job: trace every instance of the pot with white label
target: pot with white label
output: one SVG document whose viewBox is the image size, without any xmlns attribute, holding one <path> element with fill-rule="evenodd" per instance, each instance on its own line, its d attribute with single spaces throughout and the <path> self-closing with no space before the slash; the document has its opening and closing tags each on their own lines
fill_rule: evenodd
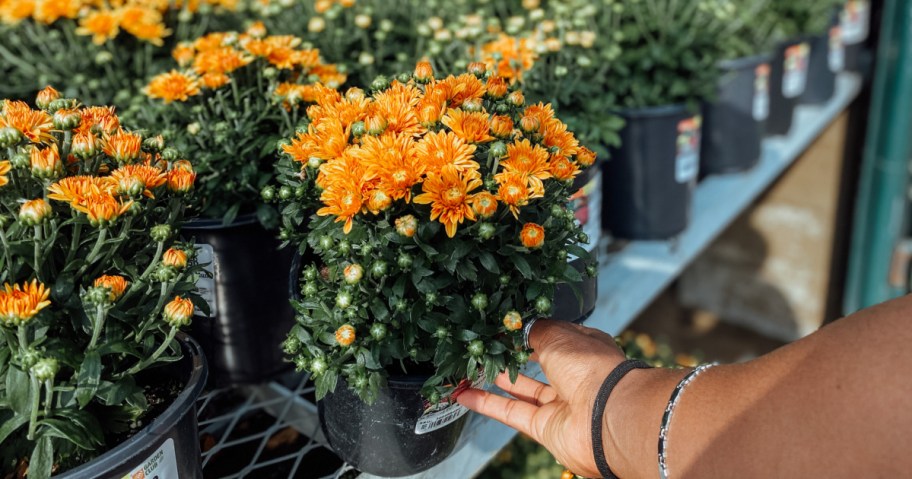
<svg viewBox="0 0 912 479">
<path fill-rule="evenodd" d="M 569 205 L 589 242 L 579 245 L 588 251 L 592 258 L 579 258 L 571 255 L 570 263 L 582 276 L 582 281 L 572 284 L 562 283 L 557 285 L 555 289 L 551 318 L 564 321 L 581 322 L 588 318 L 594 310 L 598 293 L 596 276 L 589 276 L 586 271 L 588 264 L 597 264 L 597 249 L 601 238 L 602 174 L 599 167 L 593 166 L 583 171 L 574 181 Z"/>
<path fill-rule="evenodd" d="M 820 104 L 829 101 L 832 97 L 835 91 L 836 75 L 845 69 L 845 50 L 840 27 L 835 19 L 837 16 L 834 12 L 834 18 L 826 32 L 809 38 L 811 46 L 808 64 L 808 72 L 807 87 L 800 99 L 800 104 Z"/>
<path fill-rule="evenodd" d="M 867 46 L 867 41 L 870 34 L 872 11 L 872 5 L 870 0 L 847 0 L 839 13 L 839 21 L 840 31 L 845 51 L 845 71 L 861 71 L 865 66 L 862 55 Z"/>
<path fill-rule="evenodd" d="M 243 215 L 227 226 L 219 220 L 200 219 L 189 222 L 181 231 L 184 237 L 197 243 L 200 250 L 211 256 L 213 277 L 209 280 L 202 279 L 200 287 L 212 310 L 210 317 L 196 317 L 192 324 L 191 334 L 200 342 L 209 362 L 213 381 L 217 386 L 254 384 L 267 381 L 289 370 L 291 365 L 284 359 L 281 344 L 294 322 L 294 312 L 290 305 L 288 293 L 288 271 L 293 255 L 291 248 L 279 249 L 280 243 L 275 233 L 264 229 L 253 215 Z"/>
<path fill-rule="evenodd" d="M 609 158 L 603 162 L 603 185 L 602 226 L 616 238 L 636 240 L 660 240 L 675 237 L 686 229 L 690 219 L 692 196 L 699 170 L 701 117 L 690 111 L 686 105 L 680 104 L 619 111 L 626 123 L 620 133 L 622 146 L 612 150 Z"/>
<path fill-rule="evenodd" d="M 769 93 L 770 57 L 764 55 L 725 61 L 719 64 L 722 71 L 715 100 L 703 105 L 703 123 L 700 162 L 700 174 L 704 176 L 745 171 L 756 165 L 760 158 L 764 127 L 769 113 Z"/>
<path fill-rule="evenodd" d="M 422 384 L 431 376 L 413 375 L 390 375 L 385 386 L 380 388 L 377 400 L 371 405 L 366 405 L 341 377 L 335 390 L 318 403 L 318 410 L 323 432 L 334 451 L 344 460 L 360 471 L 383 477 L 399 477 L 419 473 L 445 460 L 455 448 L 468 417 L 466 409 L 458 404 L 440 405 L 432 409 L 421 395 Z"/>
<path fill-rule="evenodd" d="M 181 390 L 170 406 L 135 434 L 114 448 L 87 463 L 54 476 L 55 479 L 116 479 L 141 477 L 158 478 L 202 479 L 196 403 L 206 383 L 207 369 L 205 358 L 198 344 L 182 332 L 176 336 L 182 351 L 182 357 L 179 361 L 145 371 L 137 377 L 138 384 L 150 384 L 166 380 L 180 380 Z"/>
<path fill-rule="evenodd" d="M 811 54 L 811 42 L 806 38 L 798 38 L 784 42 L 778 46 L 773 56 L 770 79 L 770 109 L 765 132 L 770 135 L 785 135 L 789 133 L 793 120 L 794 109 L 807 87 L 809 59 Z"/>
</svg>

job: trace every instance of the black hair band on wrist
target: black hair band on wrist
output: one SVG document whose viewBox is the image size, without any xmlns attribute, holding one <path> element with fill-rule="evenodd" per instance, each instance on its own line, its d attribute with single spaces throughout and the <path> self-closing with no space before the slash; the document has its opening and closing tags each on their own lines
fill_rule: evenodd
<svg viewBox="0 0 912 479">
<path fill-rule="evenodd" d="M 602 422 L 607 403 L 608 397 L 621 379 L 633 369 L 647 369 L 652 367 L 641 360 L 628 359 L 621 363 L 611 371 L 603 383 L 599 390 L 594 403 L 591 428 L 593 451 L 596 466 L 604 479 L 617 479 L 616 475 L 612 472 L 607 462 L 602 440 Z"/>
</svg>

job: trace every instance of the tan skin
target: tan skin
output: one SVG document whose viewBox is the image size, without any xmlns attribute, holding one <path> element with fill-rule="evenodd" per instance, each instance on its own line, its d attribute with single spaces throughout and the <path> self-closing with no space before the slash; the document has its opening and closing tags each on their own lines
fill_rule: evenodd
<svg viewBox="0 0 912 479">
<path fill-rule="evenodd" d="M 667 458 L 670 478 L 837 478 L 908 477 L 912 468 L 912 377 L 912 295 L 861 311 L 829 325 L 807 337 L 752 361 L 708 369 L 686 388 L 676 408 L 669 431 Z M 513 385 L 504 374 L 496 382 L 516 400 L 477 390 L 468 390 L 457 401 L 473 410 L 500 421 L 528 435 L 549 449 L 562 464 L 583 477 L 601 477 L 594 463 L 590 432 L 593 401 L 604 378 L 624 357 L 610 336 L 597 330 L 566 323 L 541 320 L 532 329 L 530 343 L 550 385 L 523 376 Z M 650 369 L 632 371 L 620 381 L 608 401 L 603 426 L 604 447 L 609 465 L 619 478 L 658 478 L 657 443 L 662 413 L 676 384 L 689 370 Z"/>
</svg>

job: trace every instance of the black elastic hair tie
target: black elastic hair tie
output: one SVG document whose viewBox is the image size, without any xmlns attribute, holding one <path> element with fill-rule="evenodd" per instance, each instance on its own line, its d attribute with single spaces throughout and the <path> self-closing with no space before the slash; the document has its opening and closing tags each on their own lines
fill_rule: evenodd
<svg viewBox="0 0 912 479">
<path fill-rule="evenodd" d="M 652 367 L 641 360 L 628 359 L 618 365 L 606 378 L 599 390 L 594 403 L 591 430 L 594 457 L 597 468 L 605 479 L 617 479 L 616 475 L 612 472 L 607 462 L 602 440 L 602 421 L 609 396 L 620 380 L 633 369 L 647 369 Z"/>
</svg>

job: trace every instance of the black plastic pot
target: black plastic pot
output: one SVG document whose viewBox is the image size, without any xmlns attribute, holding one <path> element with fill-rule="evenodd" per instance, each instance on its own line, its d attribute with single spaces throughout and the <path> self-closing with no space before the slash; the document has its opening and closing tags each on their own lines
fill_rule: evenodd
<svg viewBox="0 0 912 479">
<path fill-rule="evenodd" d="M 378 399 L 371 405 L 364 404 L 356 394 L 352 392 L 344 380 L 340 380 L 335 390 L 318 403 L 318 410 L 323 432 L 334 451 L 344 460 L 363 472 L 384 477 L 400 477 L 424 471 L 446 459 L 453 451 L 468 418 L 467 414 L 439 429 L 419 435 L 415 433 L 416 424 L 425 410 L 425 403 L 420 393 L 420 389 L 429 376 L 391 376 L 386 387 L 381 388 Z"/>
<path fill-rule="evenodd" d="M 850 71 L 862 71 L 865 67 L 864 54 L 867 48 L 867 41 L 871 27 L 871 2 L 867 0 L 861 1 L 848 1 L 840 13 L 840 32 L 842 36 L 845 49 L 845 70 Z"/>
<path fill-rule="evenodd" d="M 185 386 L 170 406 L 135 435 L 111 450 L 89 462 L 53 477 L 60 479 L 121 479 L 125 477 L 139 477 L 134 474 L 153 465 L 158 465 L 145 471 L 145 477 L 202 479 L 200 456 L 196 402 L 206 383 L 207 369 L 205 358 L 199 345 L 191 338 L 181 333 L 178 337 L 184 356 L 179 362 L 147 371 L 139 378 L 139 382 L 151 382 L 164 377 L 180 379 Z"/>
<path fill-rule="evenodd" d="M 722 72 L 715 101 L 703 104 L 703 129 L 700 162 L 700 174 L 704 176 L 744 171 L 753 167 L 759 161 L 764 128 L 769 112 L 769 82 L 770 56 L 755 56 L 722 62 L 720 65 Z"/>
<path fill-rule="evenodd" d="M 794 109 L 807 87 L 807 80 L 808 62 L 811 46 L 809 41 L 805 37 L 784 42 L 778 46 L 773 57 L 770 80 L 770 110 L 766 126 L 766 133 L 770 135 L 787 135 L 791 128 Z"/>
<path fill-rule="evenodd" d="M 264 229 L 253 215 L 246 215 L 226 227 L 218 220 L 194 220 L 183 228 L 183 235 L 199 244 L 209 244 L 213 249 L 215 267 L 214 289 L 215 315 L 211 318 L 197 318 L 193 321 L 191 334 L 199 341 L 206 353 L 214 383 L 218 386 L 252 384 L 266 381 L 290 369 L 291 365 L 284 360 L 281 345 L 294 322 L 294 313 L 289 302 L 287 276 L 293 253 L 290 248 L 280 250 L 275 234 Z"/>
<path fill-rule="evenodd" d="M 810 38 L 811 48 L 809 60 L 807 89 L 800 99 L 800 104 L 820 104 L 829 101 L 835 92 L 836 75 L 845 69 L 845 48 L 839 24 L 839 9 L 834 9 L 829 27 L 821 34 Z"/>
<path fill-rule="evenodd" d="M 589 238 L 588 244 L 583 245 L 593 256 L 592 261 L 597 265 L 597 249 L 601 235 L 602 188 L 601 181 L 602 174 L 599 167 L 593 166 L 586 170 L 575 179 L 571 199 L 569 206 L 573 211 L 583 230 Z M 564 321 L 581 322 L 588 318 L 594 309 L 597 298 L 597 277 L 587 277 L 585 270 L 588 262 L 576 257 L 570 262 L 583 277 L 582 281 L 574 285 L 560 284 L 556 286 L 551 318 Z M 574 291 L 574 287 L 578 290 L 581 300 Z"/>
<path fill-rule="evenodd" d="M 692 193 L 696 183 L 699 167 L 700 120 L 683 105 L 669 105 L 618 112 L 627 121 L 620 133 L 622 146 L 611 151 L 610 158 L 603 163 L 603 200 L 602 226 L 616 238 L 646 240 L 668 239 L 681 233 L 689 223 Z"/>
</svg>

